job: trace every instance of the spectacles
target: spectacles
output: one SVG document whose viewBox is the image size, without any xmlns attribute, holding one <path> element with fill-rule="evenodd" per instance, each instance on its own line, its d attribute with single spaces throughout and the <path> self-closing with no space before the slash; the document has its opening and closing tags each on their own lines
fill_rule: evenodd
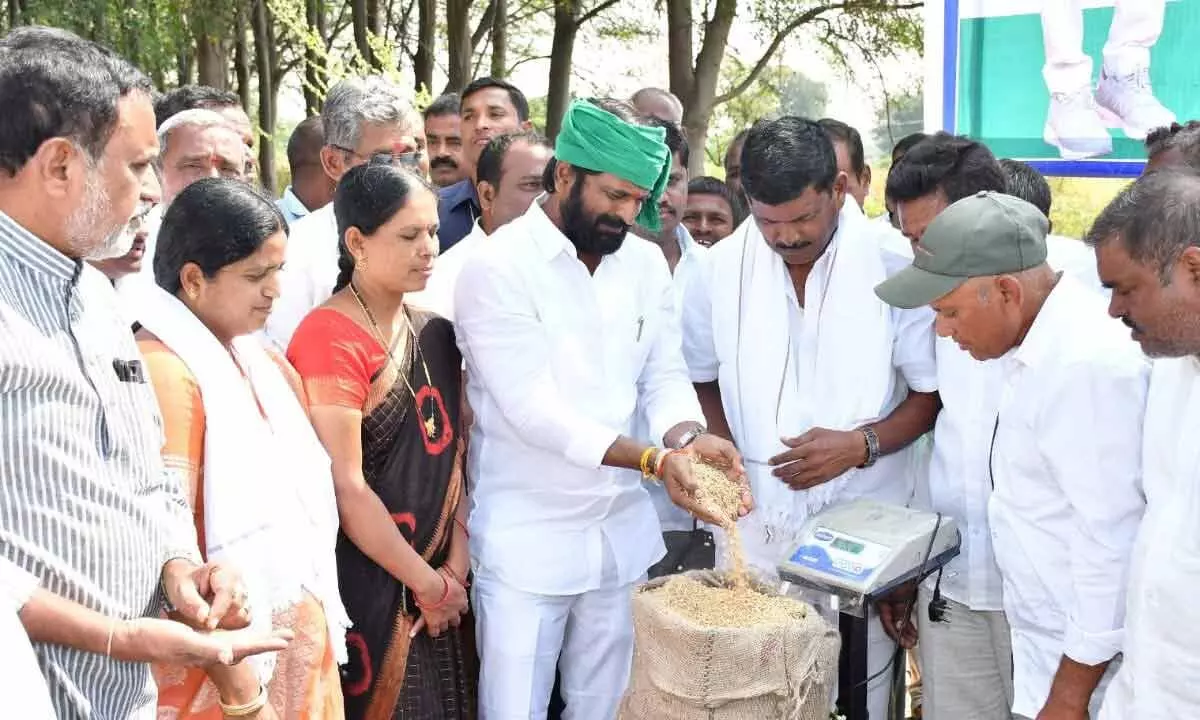
<svg viewBox="0 0 1200 720">
<path fill-rule="evenodd" d="M 352 149 L 337 145 L 330 145 L 335 149 L 363 160 L 369 164 L 382 165 L 388 165 L 418 169 L 425 152 L 418 150 L 398 153 L 385 151 L 376 151 L 367 156 Z"/>
</svg>

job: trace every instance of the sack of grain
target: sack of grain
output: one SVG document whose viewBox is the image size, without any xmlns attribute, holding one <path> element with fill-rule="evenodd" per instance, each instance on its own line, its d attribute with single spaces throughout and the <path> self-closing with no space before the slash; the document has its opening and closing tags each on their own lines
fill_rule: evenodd
<svg viewBox="0 0 1200 720">
<path fill-rule="evenodd" d="M 723 576 L 709 570 L 657 579 L 640 588 L 633 601 L 635 650 L 630 684 L 622 705 L 620 720 L 829 720 L 840 642 L 837 631 L 820 618 L 811 607 L 779 595 L 766 586 L 752 582 L 752 588 L 734 589 Z"/>
</svg>

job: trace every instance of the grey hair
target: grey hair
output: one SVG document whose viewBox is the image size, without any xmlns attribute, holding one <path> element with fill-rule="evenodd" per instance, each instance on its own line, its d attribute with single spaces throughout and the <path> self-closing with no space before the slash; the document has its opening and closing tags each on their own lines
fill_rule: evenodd
<svg viewBox="0 0 1200 720">
<path fill-rule="evenodd" d="M 158 158 L 160 163 L 166 155 L 170 136 L 173 131 L 184 127 L 200 129 L 205 129 L 215 127 L 223 127 L 236 134 L 237 130 L 231 125 L 225 117 L 211 109 L 190 109 L 178 113 L 165 120 L 157 129 L 157 134 L 160 148 Z"/>
<path fill-rule="evenodd" d="M 379 75 L 343 79 L 328 92 L 322 114 L 325 144 L 356 149 L 361 138 L 363 125 L 390 123 L 405 125 L 411 122 L 415 114 L 415 108 L 406 93 L 397 85 Z"/>
<path fill-rule="evenodd" d="M 1164 286 L 1169 283 L 1171 269 L 1186 248 L 1200 244 L 1200 175 L 1187 168 L 1167 168 L 1147 174 L 1120 192 L 1098 217 L 1085 237 L 1085 242 L 1094 248 L 1119 238 L 1130 257 L 1136 262 L 1155 267 Z"/>
</svg>

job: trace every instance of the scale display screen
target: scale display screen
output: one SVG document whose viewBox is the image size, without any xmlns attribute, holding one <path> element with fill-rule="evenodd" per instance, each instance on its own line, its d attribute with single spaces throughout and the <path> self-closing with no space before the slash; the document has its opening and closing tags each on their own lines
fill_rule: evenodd
<svg viewBox="0 0 1200 720">
<path fill-rule="evenodd" d="M 836 549 L 852 554 L 859 554 L 864 550 L 865 546 L 861 543 L 856 542 L 842 537 L 837 537 L 832 541 L 831 546 Z"/>
</svg>

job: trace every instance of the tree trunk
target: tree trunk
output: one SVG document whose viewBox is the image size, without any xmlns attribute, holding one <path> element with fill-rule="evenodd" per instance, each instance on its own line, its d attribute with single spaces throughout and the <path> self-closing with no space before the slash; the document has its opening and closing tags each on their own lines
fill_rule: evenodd
<svg viewBox="0 0 1200 720">
<path fill-rule="evenodd" d="M 19 0 L 8 0 L 7 4 L 8 30 L 17 27 L 21 22 L 21 9 Z"/>
<path fill-rule="evenodd" d="M 251 104 L 251 73 L 249 53 L 247 45 L 247 26 L 246 11 L 244 7 L 238 7 L 235 22 L 234 53 L 234 70 L 237 88 L 242 107 L 249 111 Z"/>
<path fill-rule="evenodd" d="M 418 92 L 423 89 L 428 92 L 433 92 L 432 82 L 434 73 L 436 24 L 437 18 L 437 0 L 418 0 L 418 29 L 417 46 L 413 56 L 413 68 L 415 79 L 415 88 Z"/>
<path fill-rule="evenodd" d="M 322 108 L 325 85 L 323 55 L 314 48 L 306 45 L 302 88 L 307 116 L 319 113 Z M 309 31 L 317 34 L 322 44 L 327 42 L 324 19 L 325 9 L 323 0 L 305 0 L 306 23 Z"/>
<path fill-rule="evenodd" d="M 573 49 L 578 30 L 578 4 L 576 0 L 556 0 L 554 11 L 555 20 L 552 43 L 546 114 L 546 134 L 552 143 L 561 127 L 562 119 L 570 99 L 571 70 Z"/>
<path fill-rule="evenodd" d="M 684 106 L 683 125 L 690 147 L 694 148 L 689 165 L 689 172 L 693 177 L 704 174 L 704 151 L 708 129 L 715 106 L 716 91 L 722 62 L 737 9 L 737 0 L 716 0 L 711 18 L 705 18 L 700 51 L 695 57 L 695 66 L 692 68 L 691 15 L 690 0 L 668 0 L 669 36 L 668 60 L 670 64 L 671 89 L 681 100 Z M 680 47 L 684 42 L 684 22 L 688 23 L 685 47 Z"/>
<path fill-rule="evenodd" d="M 494 13 L 491 36 L 492 49 L 490 73 L 492 77 L 503 78 L 507 73 L 507 30 L 508 16 L 506 0 L 494 0 Z"/>
<path fill-rule="evenodd" d="M 255 42 L 255 63 L 258 81 L 258 123 L 265 136 L 259 142 L 259 168 L 260 182 L 272 194 L 277 194 L 273 135 L 275 128 L 276 101 L 274 76 L 277 65 L 275 40 L 268 7 L 267 0 L 254 0 L 251 18 Z"/>
<path fill-rule="evenodd" d="M 367 0 L 366 6 L 367 22 L 367 28 L 370 34 L 378 37 L 382 36 L 381 14 L 382 10 L 379 0 Z"/>
<path fill-rule="evenodd" d="M 472 57 L 470 15 L 471 0 L 446 0 L 447 43 L 449 52 L 447 92 L 459 92 L 471 81 L 471 61 Z"/>
<path fill-rule="evenodd" d="M 227 70 L 229 66 L 225 51 L 220 41 L 204 32 L 200 32 L 196 39 L 198 83 L 223 90 L 228 88 Z"/>
<path fill-rule="evenodd" d="M 352 0 L 351 6 L 353 33 L 356 49 L 369 66 L 377 70 L 381 67 L 371 47 L 369 39 L 370 35 L 369 11 L 368 6 L 369 0 Z"/>
</svg>

